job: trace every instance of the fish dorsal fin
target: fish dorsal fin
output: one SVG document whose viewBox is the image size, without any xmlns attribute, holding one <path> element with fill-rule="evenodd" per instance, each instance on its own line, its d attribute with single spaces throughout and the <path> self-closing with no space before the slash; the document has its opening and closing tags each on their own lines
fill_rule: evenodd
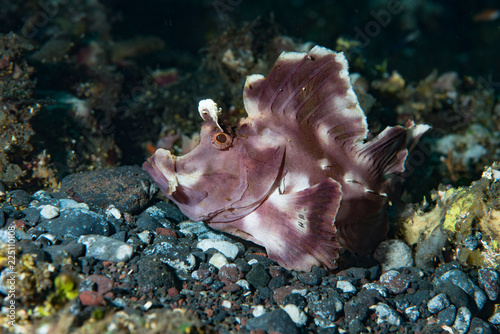
<svg viewBox="0 0 500 334">
<path fill-rule="evenodd" d="M 269 123 L 269 117 L 280 117 L 280 124 L 287 123 L 303 127 L 309 127 L 317 130 L 324 141 L 334 141 L 343 146 L 348 143 L 352 144 L 365 140 L 367 133 L 367 127 L 366 118 L 359 104 L 348 75 L 348 64 L 343 53 L 337 53 L 323 47 L 316 46 L 307 53 L 303 52 L 282 52 L 266 79 L 261 75 L 252 75 L 247 78 L 244 90 L 244 104 L 249 117 L 255 120 L 261 119 Z"/>
</svg>

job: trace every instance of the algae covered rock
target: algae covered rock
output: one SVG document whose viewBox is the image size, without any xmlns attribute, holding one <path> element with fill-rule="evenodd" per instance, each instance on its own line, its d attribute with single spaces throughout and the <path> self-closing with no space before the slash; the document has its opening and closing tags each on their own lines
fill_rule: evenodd
<svg viewBox="0 0 500 334">
<path fill-rule="evenodd" d="M 424 201 L 421 208 L 414 209 L 412 213 L 399 222 L 399 236 L 410 245 L 414 246 L 416 266 L 428 267 L 438 259 L 443 261 L 443 250 L 463 264 L 479 266 L 498 267 L 500 263 L 500 172 L 498 163 L 494 163 L 483 172 L 481 179 L 472 183 L 469 187 L 449 188 L 441 187 L 431 195 L 433 208 L 425 210 L 430 205 Z"/>
</svg>

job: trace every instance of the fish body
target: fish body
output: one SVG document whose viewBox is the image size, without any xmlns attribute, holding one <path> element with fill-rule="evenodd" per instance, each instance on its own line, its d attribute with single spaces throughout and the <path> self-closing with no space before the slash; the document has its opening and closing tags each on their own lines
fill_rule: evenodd
<svg viewBox="0 0 500 334">
<path fill-rule="evenodd" d="M 385 237 L 388 227 L 386 208 L 392 175 L 403 172 L 408 150 L 429 127 L 410 123 L 405 127 L 389 127 L 371 140 L 366 141 L 368 131 L 366 119 L 351 85 L 344 55 L 316 45 L 309 53 L 285 52 L 281 54 L 268 76 L 252 75 L 247 78 L 243 96 L 245 109 L 248 115 L 231 128 L 224 127 L 218 120 L 219 110 L 213 100 L 200 101 L 199 110 L 204 120 L 200 134 L 200 143 L 194 150 L 182 156 L 175 156 L 169 151 L 160 148 L 143 165 L 167 197 L 177 204 L 186 216 L 195 221 L 203 221 L 215 228 L 254 242 L 265 247 L 269 257 L 286 268 L 307 271 L 315 264 L 335 269 L 341 247 L 360 254 L 371 252 Z"/>
</svg>

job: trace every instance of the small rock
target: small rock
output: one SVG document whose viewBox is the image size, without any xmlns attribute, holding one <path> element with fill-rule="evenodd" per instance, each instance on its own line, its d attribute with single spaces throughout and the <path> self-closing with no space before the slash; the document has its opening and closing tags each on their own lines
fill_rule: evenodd
<svg viewBox="0 0 500 334">
<path fill-rule="evenodd" d="M 103 295 L 112 290 L 113 286 L 113 281 L 109 278 L 103 275 L 92 275 L 87 277 L 84 279 L 93 282 L 97 285 L 97 293 Z"/>
<path fill-rule="evenodd" d="M 154 256 L 149 256 L 142 254 L 139 262 L 138 260 L 138 266 L 137 281 L 141 291 L 157 291 L 161 288 L 168 290 L 175 287 L 175 283 L 173 275 L 170 268 L 164 263 Z M 169 294 L 175 290 L 171 290 Z"/>
<path fill-rule="evenodd" d="M 380 278 L 380 283 L 388 289 L 391 293 L 395 294 L 399 294 L 405 292 L 408 287 L 409 283 L 405 275 L 402 275 L 399 271 L 395 270 L 390 270 L 383 273 Z"/>
<path fill-rule="evenodd" d="M 386 271 L 394 269 L 399 269 L 405 267 L 413 267 L 413 257 L 412 252 L 410 248 L 404 241 L 397 239 L 392 239 L 381 242 L 374 252 L 374 258 L 379 261 L 382 267 L 382 271 Z"/>
<path fill-rule="evenodd" d="M 156 256 L 159 260 L 168 265 L 176 270 L 186 272 L 192 270 L 196 264 L 196 260 L 194 256 L 188 247 L 181 245 L 173 245 L 167 242 L 161 242 L 147 247 L 143 252 L 146 255 Z"/>
<path fill-rule="evenodd" d="M 105 211 L 106 215 L 112 216 L 114 218 L 118 220 L 122 219 L 122 215 L 120 211 L 115 205 L 112 204 L 108 206 Z"/>
<path fill-rule="evenodd" d="M 52 205 L 43 205 L 38 207 L 41 208 L 40 215 L 44 218 L 48 220 L 52 219 L 58 216 L 59 216 L 59 209 L 56 207 Z"/>
<path fill-rule="evenodd" d="M 236 282 L 237 286 L 238 285 L 246 290 L 250 290 L 250 285 L 248 281 L 244 279 L 241 279 Z"/>
<path fill-rule="evenodd" d="M 274 332 L 285 334 L 297 334 L 298 330 L 294 322 L 285 311 L 281 309 L 273 310 L 269 315 L 267 330 L 269 333 Z"/>
<path fill-rule="evenodd" d="M 147 230 L 137 234 L 137 236 L 144 244 L 149 245 L 151 242 L 153 238 L 153 235 L 151 231 L 147 231 Z"/>
<path fill-rule="evenodd" d="M 103 296 L 95 291 L 85 290 L 86 291 L 82 291 L 79 295 L 79 298 L 82 304 L 86 306 L 101 306 L 105 303 L 104 302 Z"/>
<path fill-rule="evenodd" d="M 431 313 L 436 313 L 444 309 L 450 305 L 450 303 L 448 297 L 443 293 L 441 293 L 429 300 L 427 305 L 428 309 Z"/>
<path fill-rule="evenodd" d="M 345 293 L 356 293 L 357 291 L 354 285 L 349 282 L 344 280 L 339 280 L 341 281 L 337 281 L 336 288 L 342 290 L 344 294 Z"/>
<path fill-rule="evenodd" d="M 374 309 L 377 315 L 377 323 L 379 324 L 383 323 L 387 323 L 391 325 L 400 326 L 401 322 L 401 319 L 397 312 L 394 310 L 388 305 L 384 303 L 378 303 L 378 304 L 371 306 L 370 309 Z"/>
<path fill-rule="evenodd" d="M 348 329 L 348 333 L 357 334 L 369 332 L 367 327 L 363 325 L 363 323 L 358 319 L 353 319 L 349 324 Z"/>
<path fill-rule="evenodd" d="M 72 199 L 68 199 L 64 198 L 65 199 L 60 199 L 58 200 L 59 206 L 62 210 L 73 209 L 89 210 L 90 209 L 88 205 L 85 203 L 80 203 Z"/>
<path fill-rule="evenodd" d="M 218 252 L 214 254 L 213 254 L 209 261 L 209 263 L 219 269 L 223 266 L 228 264 L 229 263 L 226 257 L 222 254 Z"/>
<path fill-rule="evenodd" d="M 438 313 L 438 316 L 437 316 L 439 323 L 448 326 L 452 326 L 455 320 L 457 308 L 453 305 L 451 305 L 446 308 Z"/>
<path fill-rule="evenodd" d="M 143 210 L 150 200 L 156 193 L 158 189 L 147 173 L 137 166 L 124 166 L 119 167 L 69 175 L 64 178 L 61 183 L 61 191 L 73 198 L 104 209 L 112 204 L 122 212 L 134 213 Z"/>
<path fill-rule="evenodd" d="M 297 277 L 300 282 L 307 285 L 314 286 L 318 284 L 320 282 L 321 278 L 317 275 L 313 273 L 309 272 L 305 273 L 300 273 Z"/>
<path fill-rule="evenodd" d="M 136 222 L 136 227 L 142 230 L 147 231 L 154 231 L 158 228 L 163 226 L 158 222 L 158 220 L 152 217 L 145 211 L 145 212 L 141 213 L 138 218 Z"/>
<path fill-rule="evenodd" d="M 301 326 L 305 325 L 307 321 L 307 315 L 295 305 L 291 304 L 288 304 L 283 307 L 283 309 L 289 316 L 296 325 Z"/>
<path fill-rule="evenodd" d="M 194 271 L 193 271 L 191 275 L 192 278 L 199 281 L 202 281 L 211 276 L 211 271 L 208 269 L 199 269 Z"/>
<path fill-rule="evenodd" d="M 126 243 L 116 240 L 112 238 L 99 235 L 86 235 L 79 238 L 78 243 L 84 244 L 86 247 L 86 256 L 93 257 L 99 260 L 104 260 L 114 262 L 128 261 L 131 257 L 133 253 L 133 248 Z"/>
<path fill-rule="evenodd" d="M 315 317 L 318 317 L 325 321 L 322 322 L 323 326 L 321 327 L 326 327 L 330 324 L 337 320 L 338 311 L 337 311 L 339 307 L 338 303 L 341 302 L 338 298 L 332 296 L 324 298 L 317 302 L 308 303 L 308 307 Z"/>
<path fill-rule="evenodd" d="M 223 300 L 221 304 L 222 307 L 227 309 L 231 309 L 232 305 L 232 303 L 228 300 Z"/>
<path fill-rule="evenodd" d="M 500 325 L 500 312 L 498 312 L 494 314 L 489 318 L 488 319 L 489 322 L 495 325 Z"/>
<path fill-rule="evenodd" d="M 247 281 L 253 286 L 256 288 L 261 287 L 266 287 L 269 282 L 270 278 L 269 274 L 267 272 L 262 264 L 258 263 L 253 265 L 251 270 L 250 271 L 246 276 Z"/>
<path fill-rule="evenodd" d="M 77 258 L 85 255 L 86 251 L 85 245 L 72 241 L 71 243 L 63 245 L 52 245 L 43 247 L 43 250 L 50 254 L 53 260 L 56 258 L 63 258 L 69 255 L 76 259 Z"/>
<path fill-rule="evenodd" d="M 409 320 L 413 322 L 416 322 L 420 316 L 420 312 L 417 306 L 410 306 L 405 309 L 405 313 Z"/>
<path fill-rule="evenodd" d="M 26 191 L 17 189 L 19 190 L 13 190 L 9 192 L 8 193 L 6 197 L 6 202 L 13 206 L 13 207 L 17 209 L 21 209 L 21 210 L 29 206 L 30 202 L 32 201 L 32 197 Z"/>
<path fill-rule="evenodd" d="M 388 293 L 387 288 L 384 286 L 378 283 L 369 283 L 365 284 L 361 287 L 365 290 L 374 290 L 378 292 L 382 297 L 387 297 Z"/>
<path fill-rule="evenodd" d="M 255 317 L 259 317 L 266 313 L 266 309 L 261 305 L 257 305 L 252 307 L 252 315 Z"/>
<path fill-rule="evenodd" d="M 495 301 L 498 297 L 499 293 L 499 276 L 497 271 L 491 268 L 481 268 L 479 271 L 479 277 L 478 281 L 481 288 L 483 288 L 486 294 L 491 301 Z"/>
<path fill-rule="evenodd" d="M 237 265 L 233 264 L 228 264 L 223 266 L 219 269 L 219 273 L 218 275 L 219 279 L 227 285 L 231 283 L 235 283 L 236 282 L 243 277 L 243 275 L 241 271 Z"/>
<path fill-rule="evenodd" d="M 26 215 L 25 218 L 32 226 L 37 224 L 40 220 L 40 211 L 32 207 L 31 207 L 24 209 L 23 212 Z M 2 220 L 3 211 L 0 211 L 0 227 L 3 227 Z"/>
<path fill-rule="evenodd" d="M 283 298 L 282 303 L 283 305 L 292 304 L 298 306 L 299 308 L 303 308 L 307 306 L 307 300 L 301 295 L 297 293 L 291 293 L 289 294 Z"/>
<path fill-rule="evenodd" d="M 476 286 L 474 286 L 474 298 L 476 305 L 480 311 L 484 307 L 488 299 L 488 298 L 485 292 L 478 287 Z"/>
<path fill-rule="evenodd" d="M 491 334 L 492 332 L 490 325 L 481 319 L 476 317 L 474 317 L 471 322 L 470 325 L 468 334 L 469 333 L 470 333 Z"/>
<path fill-rule="evenodd" d="M 457 312 L 454 324 L 453 323 L 453 328 L 454 328 L 456 332 L 461 334 L 467 332 L 469 328 L 471 319 L 471 313 L 469 309 L 465 307 L 460 307 Z"/>
<path fill-rule="evenodd" d="M 68 234 L 78 237 L 84 235 L 92 234 L 97 235 L 109 236 L 111 229 L 109 223 L 101 216 L 93 211 L 78 209 L 74 209 L 70 210 L 64 210 L 55 218 L 43 221 L 36 226 L 50 233 L 59 236 L 64 236 Z"/>
<path fill-rule="evenodd" d="M 212 248 L 216 250 L 225 255 L 228 259 L 234 260 L 238 256 L 239 252 L 239 248 L 235 245 L 227 241 L 219 240 L 204 239 L 197 243 L 196 247 L 201 249 L 206 252 L 208 249 Z"/>
<path fill-rule="evenodd" d="M 47 192 L 43 190 L 40 190 L 36 192 L 31 196 L 35 199 L 41 202 L 43 201 L 47 201 L 53 198 L 52 197 L 49 192 Z"/>
</svg>

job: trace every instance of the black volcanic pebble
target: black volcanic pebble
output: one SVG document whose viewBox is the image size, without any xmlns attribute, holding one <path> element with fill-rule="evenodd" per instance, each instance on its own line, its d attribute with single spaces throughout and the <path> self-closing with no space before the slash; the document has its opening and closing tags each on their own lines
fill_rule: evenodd
<svg viewBox="0 0 500 334">
<path fill-rule="evenodd" d="M 16 208 L 22 208 L 27 207 L 32 200 L 33 199 L 30 194 L 23 190 L 11 190 L 7 195 L 7 203 L 8 203 Z"/>
<path fill-rule="evenodd" d="M 475 317 L 471 321 L 468 333 L 487 334 L 491 334 L 492 332 L 491 326 L 486 322 L 479 318 Z"/>
<path fill-rule="evenodd" d="M 291 334 L 298 333 L 298 330 L 295 324 L 284 310 L 278 309 L 271 312 L 268 320 L 268 324 L 267 331 L 270 332 L 277 332 L 285 334 Z"/>
<path fill-rule="evenodd" d="M 25 218 L 28 222 L 32 226 L 37 224 L 40 220 L 40 211 L 34 208 L 30 207 L 23 210 L 22 210 L 25 215 Z"/>
<path fill-rule="evenodd" d="M 250 284 L 256 288 L 262 287 L 266 287 L 270 280 L 270 276 L 269 275 L 262 264 L 258 263 L 257 263 L 253 265 L 252 264 L 252 269 L 247 273 L 245 278 L 249 283 Z"/>
<path fill-rule="evenodd" d="M 365 333 L 367 329 L 359 319 L 355 319 L 351 321 L 348 326 L 349 332 L 349 333 L 354 334 Z"/>
<path fill-rule="evenodd" d="M 268 287 L 273 290 L 281 287 L 285 285 L 285 280 L 283 276 L 279 275 L 272 278 L 270 280 L 268 284 Z"/>
<path fill-rule="evenodd" d="M 147 173 L 137 166 L 123 166 L 121 167 L 68 175 L 62 180 L 61 187 L 61 191 L 78 202 L 84 202 L 92 206 L 96 206 L 104 209 L 113 203 L 120 211 L 134 213 L 143 210 L 157 191 L 157 187 L 155 186 Z"/>
<path fill-rule="evenodd" d="M 298 279 L 301 283 L 312 286 L 316 285 L 320 282 L 321 278 L 318 275 L 311 272 L 305 272 L 307 273 L 302 273 L 297 276 Z"/>
<path fill-rule="evenodd" d="M 286 334 L 290 333 L 291 334 L 298 333 L 298 330 L 296 326 L 285 311 L 281 309 L 278 309 L 271 312 L 268 312 L 258 317 L 249 319 L 246 324 L 246 329 L 251 331 L 252 330 L 263 330 L 267 332 L 274 332 Z"/>
<path fill-rule="evenodd" d="M 145 211 L 139 215 L 139 217 L 136 222 L 136 227 L 142 230 L 145 230 L 154 231 L 158 228 L 162 227 L 162 226 L 158 220 L 150 216 L 148 212 Z"/>
<path fill-rule="evenodd" d="M 145 291 L 153 291 L 158 288 L 162 287 L 166 289 L 173 287 L 175 283 L 173 276 L 169 270 L 168 266 L 160 261 L 154 256 L 141 256 L 138 267 L 139 271 L 137 275 L 137 280 L 140 290 Z"/>
<path fill-rule="evenodd" d="M 297 293 L 291 293 L 284 297 L 283 301 L 282 302 L 283 305 L 291 304 L 295 305 L 300 308 L 305 308 L 303 307 L 307 306 L 307 300 L 301 295 Z"/>
<path fill-rule="evenodd" d="M 452 326 L 455 320 L 456 313 L 457 309 L 455 305 L 450 305 L 445 309 L 439 312 L 437 317 L 439 321 L 439 323 L 444 324 L 442 325 Z"/>
<path fill-rule="evenodd" d="M 100 215 L 92 211 L 81 209 L 73 209 L 71 210 L 65 210 L 57 217 L 50 220 L 43 220 L 37 227 L 57 236 L 64 236 L 68 234 L 77 237 L 84 235 L 93 234 L 108 236 L 111 234 L 112 229 L 109 223 Z"/>
</svg>

